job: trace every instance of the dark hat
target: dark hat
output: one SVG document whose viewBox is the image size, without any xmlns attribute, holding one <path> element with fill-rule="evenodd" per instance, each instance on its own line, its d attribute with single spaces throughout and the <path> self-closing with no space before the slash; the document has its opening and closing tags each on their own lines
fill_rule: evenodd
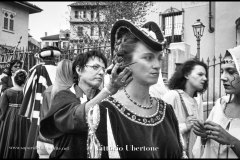
<svg viewBox="0 0 240 160">
<path fill-rule="evenodd" d="M 111 32 L 111 50 L 112 56 L 114 51 L 115 43 L 120 38 L 127 30 L 129 31 L 136 37 L 147 45 L 154 50 L 158 51 L 162 51 L 163 49 L 163 45 L 165 42 L 165 40 L 160 28 L 159 27 L 155 22 L 151 21 L 146 23 L 141 27 L 135 26 L 134 24 L 127 20 L 123 19 L 119 20 L 113 25 Z"/>
<path fill-rule="evenodd" d="M 38 54 L 37 56 L 41 57 L 39 58 L 50 57 L 57 57 L 61 55 L 61 50 L 60 52 L 59 48 L 52 46 L 48 46 L 43 48 L 42 48 Z"/>
</svg>

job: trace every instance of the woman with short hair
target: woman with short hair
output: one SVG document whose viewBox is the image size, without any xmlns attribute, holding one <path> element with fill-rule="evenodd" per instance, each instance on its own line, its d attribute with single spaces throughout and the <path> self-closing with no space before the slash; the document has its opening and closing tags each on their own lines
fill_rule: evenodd
<svg viewBox="0 0 240 160">
<path fill-rule="evenodd" d="M 50 139 L 53 139 L 54 149 L 49 158 L 87 158 L 87 133 L 88 127 L 86 119 L 86 116 L 90 107 L 100 102 L 108 96 L 116 93 L 118 89 L 128 83 L 132 80 L 131 75 L 131 71 L 127 68 L 118 74 L 116 72 L 120 64 L 116 64 L 113 69 L 109 83 L 101 90 L 99 90 L 100 85 L 102 84 L 105 72 L 105 68 L 107 67 L 107 59 L 101 51 L 97 50 L 92 50 L 85 53 L 79 54 L 75 59 L 72 65 L 73 79 L 73 85 L 69 88 L 64 89 L 56 93 L 51 102 L 51 106 L 49 111 L 44 118 L 40 121 L 40 131 L 43 136 Z"/>
</svg>

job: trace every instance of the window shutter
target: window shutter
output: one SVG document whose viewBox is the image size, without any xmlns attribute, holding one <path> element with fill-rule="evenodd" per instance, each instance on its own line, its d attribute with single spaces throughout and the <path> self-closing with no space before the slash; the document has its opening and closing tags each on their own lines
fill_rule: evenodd
<svg viewBox="0 0 240 160">
<path fill-rule="evenodd" d="M 12 32 L 13 30 L 14 24 L 14 20 L 12 19 L 10 19 L 10 28 L 9 28 Z"/>
<path fill-rule="evenodd" d="M 4 17 L 4 29 L 8 29 L 8 18 L 6 17 Z"/>
</svg>

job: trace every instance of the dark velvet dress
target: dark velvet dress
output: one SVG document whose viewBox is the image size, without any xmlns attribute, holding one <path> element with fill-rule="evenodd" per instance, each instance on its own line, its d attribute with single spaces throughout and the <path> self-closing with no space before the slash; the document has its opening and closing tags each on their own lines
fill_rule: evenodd
<svg viewBox="0 0 240 160">
<path fill-rule="evenodd" d="M 30 120 L 25 118 L 18 115 L 19 109 L 20 109 L 23 97 L 23 92 L 21 91 L 17 91 L 10 88 L 4 91 L 2 97 L 1 95 L 0 104 L 0 118 L 1 122 L 0 129 L 0 158 L 23 158 L 26 141 L 29 129 L 30 124 Z"/>
<path fill-rule="evenodd" d="M 50 158 L 59 158 L 64 159 L 77 158 L 81 158 L 87 159 L 87 135 L 88 127 L 86 121 L 85 109 L 84 109 L 86 102 L 81 102 L 79 98 L 69 89 L 67 90 L 63 90 L 59 92 L 55 95 L 53 100 L 49 111 L 45 117 L 40 121 L 40 131 L 43 136 L 50 139 L 53 139 L 54 147 L 55 147 L 53 151 L 50 156 Z M 81 110 L 76 111 L 78 107 Z M 99 93 L 99 89 L 96 93 Z"/>
<path fill-rule="evenodd" d="M 97 140 L 92 139 L 88 145 L 88 149 L 91 149 L 91 142 L 99 142 L 100 154 L 99 154 L 101 158 L 117 158 L 110 155 L 117 155 L 109 152 L 112 151 L 117 152 L 118 158 L 148 158 L 152 158 L 156 159 L 163 158 L 182 158 L 182 144 L 180 140 L 180 134 L 178 126 L 178 122 L 173 110 L 172 106 L 167 104 L 163 100 L 158 99 L 159 102 L 158 109 L 153 115 L 147 117 L 143 117 L 136 114 L 130 111 L 126 108 L 120 103 L 112 97 L 109 97 L 103 101 L 99 105 L 99 111 L 98 115 L 100 120 L 95 121 L 99 123 L 97 127 L 92 127 L 96 129 L 95 133 Z"/>
</svg>

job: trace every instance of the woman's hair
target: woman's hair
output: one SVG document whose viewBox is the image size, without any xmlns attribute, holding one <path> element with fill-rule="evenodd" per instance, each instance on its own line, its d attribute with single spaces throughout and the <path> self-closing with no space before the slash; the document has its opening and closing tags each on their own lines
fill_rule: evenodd
<svg viewBox="0 0 240 160">
<path fill-rule="evenodd" d="M 14 81 L 18 86 L 22 86 L 25 82 L 27 77 L 27 72 L 24 70 L 21 69 L 17 71 L 16 72 L 14 76 Z"/>
<path fill-rule="evenodd" d="M 207 65 L 203 62 L 199 61 L 195 59 L 191 59 L 193 60 L 189 60 L 184 63 L 178 68 L 170 79 L 169 82 L 168 86 L 170 90 L 179 89 L 185 90 L 185 85 L 187 81 L 187 78 L 186 80 L 185 76 L 190 74 L 196 65 L 200 65 L 200 66 L 204 67 L 204 68 L 206 72 L 206 76 L 208 79 L 208 70 Z M 206 90 L 208 85 L 208 81 L 206 81 L 202 90 L 200 91 L 195 92 L 194 96 L 197 96 L 197 92 L 202 93 Z"/>
<path fill-rule="evenodd" d="M 53 87 L 51 93 L 51 100 L 55 96 L 57 92 L 67 89 L 71 87 L 73 83 L 73 78 L 72 65 L 72 61 L 71 61 L 67 59 L 64 59 L 58 63 L 56 71 L 56 75 L 55 80 L 53 84 Z"/>
<path fill-rule="evenodd" d="M 80 69 L 83 69 L 89 60 L 90 58 L 97 57 L 101 59 L 102 59 L 102 60 L 106 68 L 107 66 L 107 60 L 105 56 L 101 51 L 97 50 L 90 50 L 92 51 L 87 51 L 89 52 L 79 54 L 75 59 L 73 63 L 72 69 L 73 73 L 73 82 L 77 84 L 78 82 L 78 77 L 79 79 L 77 72 L 76 73 L 76 68 L 78 65 Z"/>
<path fill-rule="evenodd" d="M 124 63 L 130 63 L 132 60 L 132 54 L 131 54 L 134 50 L 136 46 L 137 42 L 141 41 L 140 40 L 132 34 L 129 30 L 124 28 L 119 31 L 121 35 L 119 39 L 116 42 L 114 51 L 115 59 L 116 60 L 120 58 L 120 57 L 123 58 Z"/>
<path fill-rule="evenodd" d="M 22 65 L 22 61 L 18 60 L 15 59 L 15 60 L 10 61 L 7 65 L 3 71 L 3 73 L 7 74 L 8 76 L 12 76 L 12 67 L 16 64 L 20 64 L 20 68 Z"/>
</svg>

